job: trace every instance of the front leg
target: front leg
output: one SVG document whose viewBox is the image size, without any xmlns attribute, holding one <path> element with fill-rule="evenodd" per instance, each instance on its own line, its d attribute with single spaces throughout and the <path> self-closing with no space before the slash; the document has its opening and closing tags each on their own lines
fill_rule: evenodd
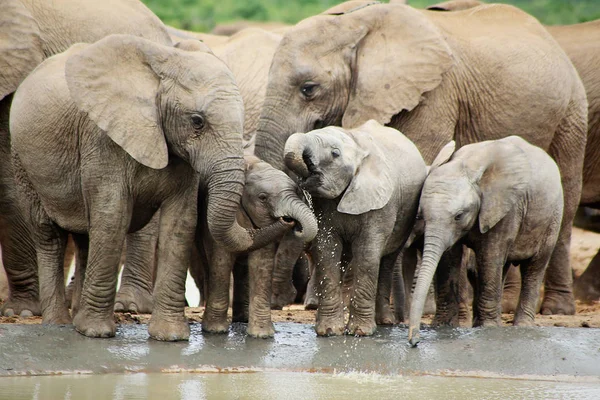
<svg viewBox="0 0 600 400">
<path fill-rule="evenodd" d="M 397 261 L 399 252 L 399 250 L 382 258 L 380 265 L 376 302 L 376 323 L 379 325 L 393 325 L 395 321 L 394 315 L 390 307 L 390 297 L 392 290 L 392 284 L 395 278 L 394 273 L 400 271 L 395 271 L 395 266 Z M 401 264 L 400 262 L 399 268 L 401 268 Z"/>
<path fill-rule="evenodd" d="M 159 224 L 159 241 L 157 273 L 153 296 L 154 300 L 154 306 L 153 313 L 148 326 L 148 332 L 153 339 L 165 341 L 171 341 L 188 340 L 190 332 L 188 323 L 184 313 L 185 307 L 185 285 L 188 267 L 190 266 L 193 241 L 195 236 L 197 219 L 197 208 L 198 182 L 197 178 L 188 184 L 185 190 L 167 199 L 161 206 L 161 212 Z"/>
<path fill-rule="evenodd" d="M 316 290 L 319 301 L 316 317 L 316 324 L 315 329 L 318 336 L 327 336 L 342 335 L 344 332 L 344 312 L 342 295 L 341 290 L 341 268 L 342 242 L 338 235 L 326 233 L 327 229 L 320 229 L 313 245 L 311 249 L 312 257 L 315 263 L 314 277 L 317 289 Z"/>
<path fill-rule="evenodd" d="M 296 263 L 304 249 L 304 242 L 296 237 L 294 232 L 290 231 L 285 235 L 278 244 L 274 262 L 272 296 L 271 305 L 273 309 L 281 309 L 285 306 L 294 302 L 297 292 L 293 284 L 293 273 Z"/>
<path fill-rule="evenodd" d="M 353 291 L 353 295 L 351 298 L 349 310 L 349 320 L 346 329 L 347 334 L 359 336 L 370 336 L 376 331 L 375 308 L 379 273 L 381 258 L 381 250 L 386 240 L 380 235 L 364 235 L 368 237 L 362 237 L 355 240 L 352 245 L 352 260 L 350 263 L 350 270 L 354 270 Z"/>
<path fill-rule="evenodd" d="M 248 335 L 259 338 L 268 338 L 274 336 L 274 328 L 271 319 L 271 301 L 273 273 L 273 259 L 275 252 L 275 244 L 272 243 L 264 247 L 256 250 L 248 254 L 249 280 L 249 321 L 247 331 Z"/>
<path fill-rule="evenodd" d="M 229 329 L 229 324 L 227 320 L 227 313 L 229 306 L 230 287 L 231 275 L 235 261 L 235 256 L 213 241 L 213 250 L 210 256 L 210 260 L 207 264 L 207 281 L 206 306 L 202 322 L 202 330 L 206 332 L 215 333 L 226 333 Z"/>
<path fill-rule="evenodd" d="M 462 264 L 463 247 L 461 243 L 457 243 L 444 253 L 440 261 L 435 276 L 436 308 L 436 312 L 432 324 L 434 326 L 446 326 L 459 327 L 460 301 L 460 279 Z"/>
</svg>

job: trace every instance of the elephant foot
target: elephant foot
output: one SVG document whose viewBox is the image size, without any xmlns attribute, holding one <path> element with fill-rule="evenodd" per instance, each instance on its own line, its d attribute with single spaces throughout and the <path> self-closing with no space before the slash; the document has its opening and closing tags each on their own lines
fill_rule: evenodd
<svg viewBox="0 0 600 400">
<path fill-rule="evenodd" d="M 251 337 L 265 339 L 274 337 L 275 332 L 273 324 L 270 322 L 264 324 L 252 323 L 248 323 L 247 334 Z"/>
<path fill-rule="evenodd" d="M 507 294 L 503 293 L 502 301 L 501 305 L 502 309 L 502 313 L 513 313 L 516 311 L 518 303 L 518 294 L 516 298 L 511 294 Z"/>
<path fill-rule="evenodd" d="M 7 317 L 16 316 L 25 317 L 38 316 L 42 315 L 39 300 L 35 299 L 27 299 L 9 298 L 3 305 L 0 309 L 0 315 L 7 316 Z"/>
<path fill-rule="evenodd" d="M 340 336 L 344 334 L 345 328 L 343 321 L 341 319 L 334 321 L 331 319 L 324 319 L 322 320 L 318 320 L 315 326 L 315 330 L 318 336 L 326 337 L 333 336 Z"/>
<path fill-rule="evenodd" d="M 480 319 L 476 318 L 473 323 L 473 327 L 496 327 L 501 326 L 501 322 L 500 318 L 494 319 Z"/>
<path fill-rule="evenodd" d="M 73 323 L 76 330 L 80 333 L 88 337 L 101 338 L 105 338 L 114 337 L 116 332 L 116 326 L 112 315 L 109 317 L 104 317 L 98 316 L 94 318 L 88 316 L 83 309 L 74 316 Z"/>
<path fill-rule="evenodd" d="M 317 310 L 318 308 L 318 299 L 316 295 L 310 295 L 307 293 L 304 303 L 304 306 L 305 310 Z"/>
<path fill-rule="evenodd" d="M 515 318 L 513 322 L 513 325 L 516 326 L 535 326 L 534 320 L 533 319 L 528 317 L 523 317 L 525 318 L 518 318 L 520 319 Z"/>
<path fill-rule="evenodd" d="M 395 321 L 395 317 L 388 303 L 383 305 L 376 310 L 376 315 L 375 319 L 377 325 L 394 325 Z"/>
<path fill-rule="evenodd" d="M 441 327 L 445 326 L 450 327 L 460 327 L 460 320 L 459 316 L 461 312 L 457 310 L 456 312 L 448 313 L 444 313 L 440 314 L 438 311 L 434 317 L 431 324 L 432 327 Z"/>
<path fill-rule="evenodd" d="M 459 326 L 470 327 L 472 326 L 472 314 L 468 304 L 464 303 L 460 303 L 459 306 L 459 316 L 458 318 L 459 322 Z"/>
<path fill-rule="evenodd" d="M 567 293 L 563 293 L 553 292 L 546 291 L 544 297 L 541 308 L 540 309 L 540 313 L 544 315 L 574 315 L 576 310 L 575 309 L 575 303 L 573 295 L 571 292 Z"/>
<path fill-rule="evenodd" d="M 208 318 L 204 317 L 201 325 L 203 333 L 204 332 L 217 334 L 228 333 L 229 329 L 229 324 L 226 319 L 216 319 Z M 206 317 L 206 311 L 205 314 Z"/>
<path fill-rule="evenodd" d="M 189 341 L 190 331 L 189 325 L 185 317 L 175 321 L 157 317 L 153 314 L 148 325 L 148 332 L 151 338 L 160 341 Z"/>
<path fill-rule="evenodd" d="M 297 294 L 297 290 L 291 283 L 284 288 L 280 289 L 273 287 L 273 293 L 271 299 L 271 310 L 281 310 L 283 307 L 293 303 Z"/>
<path fill-rule="evenodd" d="M 121 287 L 116 296 L 114 310 L 116 312 L 127 312 L 141 314 L 148 314 L 152 313 L 153 305 L 153 298 L 151 293 L 144 289 L 128 286 Z"/>
<path fill-rule="evenodd" d="M 575 298 L 584 302 L 592 302 L 600 300 L 600 285 L 596 286 L 596 282 L 592 282 L 589 280 L 582 279 L 581 276 L 579 279 L 575 280 L 573 290 Z"/>
<path fill-rule="evenodd" d="M 355 319 L 351 316 L 349 321 L 345 330 L 348 335 L 361 336 L 369 336 L 373 335 L 376 330 L 377 326 L 374 319 L 370 321 L 360 320 Z"/>
</svg>

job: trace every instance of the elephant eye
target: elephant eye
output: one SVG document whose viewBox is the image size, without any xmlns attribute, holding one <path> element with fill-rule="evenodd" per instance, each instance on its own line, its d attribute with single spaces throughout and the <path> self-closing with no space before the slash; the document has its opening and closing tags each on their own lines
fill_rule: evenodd
<svg viewBox="0 0 600 400">
<path fill-rule="evenodd" d="M 461 220 L 464 214 L 464 213 L 465 212 L 461 211 L 459 212 L 455 215 L 454 219 L 457 221 Z"/>
<path fill-rule="evenodd" d="M 417 214 L 415 219 L 418 220 L 422 220 L 423 218 L 422 214 Z"/>
<path fill-rule="evenodd" d="M 266 201 L 268 196 L 267 195 L 266 193 L 261 193 L 258 195 L 258 199 L 261 201 Z"/>
<path fill-rule="evenodd" d="M 301 92 L 306 99 L 310 98 L 314 95 L 315 91 L 315 90 L 319 85 L 319 84 L 312 82 L 307 82 L 303 83 L 300 89 Z"/>
<path fill-rule="evenodd" d="M 340 150 L 338 149 L 332 149 L 331 154 L 333 158 L 338 158 L 341 154 Z"/>
<path fill-rule="evenodd" d="M 205 120 L 203 116 L 199 114 L 193 114 L 191 117 L 192 122 L 194 129 L 199 130 L 203 129 L 205 125 Z"/>
</svg>

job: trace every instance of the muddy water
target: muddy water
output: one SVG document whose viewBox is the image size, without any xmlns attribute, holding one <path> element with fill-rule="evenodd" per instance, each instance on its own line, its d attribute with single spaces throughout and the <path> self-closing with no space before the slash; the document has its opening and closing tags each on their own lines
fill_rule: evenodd
<svg viewBox="0 0 600 400">
<path fill-rule="evenodd" d="M 0 378 L 0 399 L 34 399 L 38 400 L 53 399 L 157 399 L 161 400 L 182 399 L 240 399 L 244 398 L 259 399 L 328 399 L 371 398 L 382 399 L 392 398 L 415 399 L 543 399 L 600 399 L 600 386 L 588 383 L 574 383 L 494 379 L 417 376 L 410 377 L 381 375 L 373 373 L 346 373 L 330 374 L 279 372 L 216 374 L 145 374 L 112 374 L 100 375 L 17 377 Z"/>
</svg>

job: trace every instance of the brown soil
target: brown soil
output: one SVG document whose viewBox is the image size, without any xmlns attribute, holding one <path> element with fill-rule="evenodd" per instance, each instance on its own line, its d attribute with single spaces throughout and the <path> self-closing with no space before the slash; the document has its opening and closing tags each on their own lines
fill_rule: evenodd
<svg viewBox="0 0 600 400">
<path fill-rule="evenodd" d="M 554 326 L 580 328 L 600 328 L 600 301 L 589 304 L 584 304 L 578 301 L 576 305 L 577 314 L 573 316 L 555 315 L 550 316 L 536 315 L 536 326 Z M 592 258 L 600 248 L 600 234 L 575 228 L 573 233 L 571 261 L 577 277 L 582 274 Z M 272 311 L 273 322 L 286 322 L 314 324 L 315 320 L 315 311 L 305 311 L 302 305 L 293 305 L 280 310 Z M 115 314 L 115 323 L 147 323 L 151 315 L 138 315 L 125 313 L 123 314 Z M 0 323 L 41 324 L 41 317 L 22 318 L 18 317 L 0 317 Z M 204 308 L 186 308 L 186 316 L 193 322 L 201 322 Z M 509 325 L 513 318 L 512 314 L 504 314 L 502 318 L 505 325 Z M 423 317 L 423 323 L 428 323 L 432 320 L 430 314 Z"/>
</svg>

